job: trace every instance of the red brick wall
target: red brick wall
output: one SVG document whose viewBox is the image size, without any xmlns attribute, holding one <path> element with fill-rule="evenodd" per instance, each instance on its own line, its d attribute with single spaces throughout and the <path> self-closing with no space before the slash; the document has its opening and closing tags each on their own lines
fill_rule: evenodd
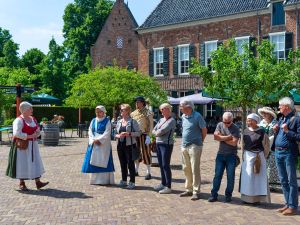
<svg viewBox="0 0 300 225">
<path fill-rule="evenodd" d="M 99 64 L 103 66 L 107 65 L 108 63 L 112 63 L 116 62 L 117 65 L 121 67 L 127 67 L 129 59 L 132 63 L 134 68 L 138 68 L 138 37 L 136 31 L 133 29 L 136 29 L 136 25 L 133 20 L 128 11 L 127 7 L 123 1 L 117 1 L 114 6 L 104 26 L 101 31 L 95 44 L 91 49 L 92 63 L 93 67 Z M 123 37 L 123 48 L 117 48 L 116 44 L 116 40 L 118 36 Z"/>
</svg>

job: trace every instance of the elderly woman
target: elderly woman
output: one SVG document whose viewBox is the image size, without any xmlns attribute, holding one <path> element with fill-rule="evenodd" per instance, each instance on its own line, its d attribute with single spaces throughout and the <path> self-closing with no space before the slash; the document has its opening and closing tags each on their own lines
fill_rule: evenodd
<svg viewBox="0 0 300 225">
<path fill-rule="evenodd" d="M 21 115 L 14 120 L 13 125 L 13 137 L 14 137 L 11 149 L 10 148 L 9 158 L 8 169 L 7 167 L 6 175 L 10 177 L 19 179 L 20 181 L 19 187 L 21 191 L 27 191 L 28 189 L 25 184 L 25 180 L 35 179 L 37 189 L 40 189 L 48 184 L 50 182 L 41 182 L 40 179 L 41 176 L 44 172 L 44 167 L 40 156 L 38 143 L 37 139 L 40 135 L 40 130 L 39 125 L 35 118 L 32 116 L 33 110 L 32 105 L 27 102 L 22 102 L 19 108 Z M 20 144 L 21 142 L 26 143 L 21 145 Z"/>
<path fill-rule="evenodd" d="M 120 163 L 121 171 L 122 175 L 122 179 L 119 184 L 120 187 L 125 187 L 128 189 L 135 189 L 135 169 L 134 160 L 137 160 L 139 157 L 139 152 L 136 145 L 136 137 L 140 137 L 141 133 L 139 126 L 136 120 L 135 120 L 130 117 L 131 109 L 130 105 L 126 104 L 121 104 L 121 119 L 118 120 L 116 127 L 116 138 L 118 139 L 117 150 Z M 128 171 L 129 169 L 130 180 L 127 186 L 127 179 Z"/>
<path fill-rule="evenodd" d="M 175 119 L 171 116 L 172 110 L 172 106 L 167 103 L 163 103 L 159 108 L 163 116 L 158 122 L 151 133 L 156 136 L 156 143 L 158 162 L 160 167 L 161 177 L 161 183 L 153 188 L 161 194 L 167 194 L 171 193 L 171 189 L 172 175 L 170 165 L 171 157 L 173 149 L 174 140 L 173 135 L 174 137 L 174 132 L 176 128 L 176 123 Z"/>
<path fill-rule="evenodd" d="M 241 200 L 247 203 L 251 203 L 270 202 L 270 197 L 267 177 L 266 164 L 266 157 L 268 156 L 270 148 L 268 136 L 263 129 L 258 126 L 260 118 L 257 114 L 253 113 L 247 116 L 247 126 L 249 127 L 244 130 L 243 139 L 244 144 L 243 147 L 243 161 L 241 169 L 241 177 L 240 184 Z"/>
<path fill-rule="evenodd" d="M 110 137 L 111 133 L 111 124 L 109 119 L 106 115 L 106 110 L 104 106 L 98 105 L 95 110 L 96 118 L 93 119 L 90 124 L 88 133 L 89 135 L 89 143 L 82 168 L 82 173 L 90 173 L 90 184 L 99 184 L 101 185 L 114 184 L 114 171 L 115 171 L 113 162 L 111 141 Z"/>
<path fill-rule="evenodd" d="M 273 143 L 274 137 L 274 133 L 273 128 L 276 123 L 276 117 L 277 117 L 273 109 L 269 107 L 265 107 L 258 109 L 258 113 L 262 116 L 263 120 L 260 122 L 259 126 L 263 128 L 264 129 L 266 134 L 269 136 L 270 146 L 271 147 Z M 270 153 L 267 159 L 267 171 L 270 188 L 270 190 L 275 190 L 280 189 L 281 186 L 276 166 L 275 159 L 275 153 L 274 151 L 270 151 Z"/>
</svg>

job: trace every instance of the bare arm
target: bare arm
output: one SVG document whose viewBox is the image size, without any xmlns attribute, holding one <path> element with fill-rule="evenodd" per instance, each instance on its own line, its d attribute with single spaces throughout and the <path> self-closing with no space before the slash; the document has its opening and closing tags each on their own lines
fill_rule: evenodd
<svg viewBox="0 0 300 225">
<path fill-rule="evenodd" d="M 237 146 L 237 145 L 239 138 L 235 137 L 232 136 L 232 139 L 224 142 L 227 144 L 233 146 Z"/>
<path fill-rule="evenodd" d="M 207 128 L 206 127 L 201 129 L 202 130 L 201 134 L 202 132 L 202 141 L 203 143 L 205 139 L 207 134 Z"/>
</svg>

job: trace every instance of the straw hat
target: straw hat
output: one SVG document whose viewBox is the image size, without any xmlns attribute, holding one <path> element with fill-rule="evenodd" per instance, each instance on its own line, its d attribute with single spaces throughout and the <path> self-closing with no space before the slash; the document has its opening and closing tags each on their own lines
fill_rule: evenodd
<svg viewBox="0 0 300 225">
<path fill-rule="evenodd" d="M 262 116 L 262 113 L 267 113 L 271 115 L 272 115 L 273 118 L 276 118 L 276 114 L 274 110 L 272 108 L 268 107 L 265 107 L 258 109 L 258 113 Z"/>
</svg>

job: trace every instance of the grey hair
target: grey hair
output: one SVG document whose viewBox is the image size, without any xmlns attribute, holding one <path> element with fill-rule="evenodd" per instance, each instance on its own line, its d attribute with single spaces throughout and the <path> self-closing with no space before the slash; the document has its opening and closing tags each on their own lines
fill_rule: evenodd
<svg viewBox="0 0 300 225">
<path fill-rule="evenodd" d="M 172 109 L 173 107 L 168 103 L 164 103 L 160 105 L 159 108 L 160 110 L 164 108 L 168 108 L 172 113 Z"/>
<path fill-rule="evenodd" d="M 183 107 L 189 107 L 193 109 L 194 109 L 194 103 L 192 101 L 186 100 L 181 100 L 180 102 L 180 106 Z"/>
<path fill-rule="evenodd" d="M 279 100 L 279 105 L 286 105 L 292 110 L 294 110 L 294 101 L 289 97 L 284 97 Z"/>
<path fill-rule="evenodd" d="M 28 103 L 30 102 L 24 101 L 20 104 L 19 109 L 19 110 L 22 114 L 23 113 L 29 109 L 32 108 L 32 104 Z"/>
<path fill-rule="evenodd" d="M 224 112 L 223 115 L 223 119 L 226 118 L 230 119 L 232 122 L 233 118 L 233 114 L 230 112 Z"/>
</svg>

